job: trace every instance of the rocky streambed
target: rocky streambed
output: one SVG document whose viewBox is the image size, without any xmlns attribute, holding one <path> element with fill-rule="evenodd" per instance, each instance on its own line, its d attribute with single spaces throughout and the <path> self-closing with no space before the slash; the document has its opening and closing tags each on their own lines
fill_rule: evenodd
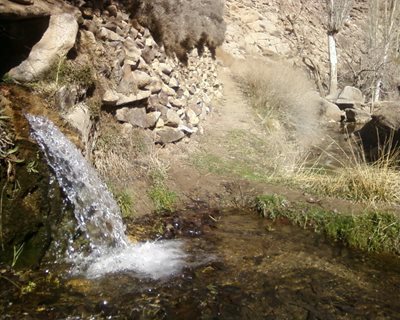
<svg viewBox="0 0 400 320">
<path fill-rule="evenodd" d="M 83 277 L 69 276 L 63 264 L 49 264 L 36 273 L 14 275 L 7 279 L 4 271 L 0 277 L 0 282 L 3 289 L 0 297 L 2 312 L 0 318 L 5 319 L 158 319 L 278 319 L 286 318 L 307 319 L 335 319 L 396 318 L 400 310 L 400 304 L 395 294 L 399 289 L 400 269 L 398 260 L 383 256 L 370 256 L 328 242 L 323 236 L 293 227 L 283 220 L 274 223 L 249 212 L 234 210 L 191 209 L 180 213 L 146 216 L 128 224 L 128 233 L 138 240 L 153 239 L 181 239 L 187 256 L 184 267 L 180 272 L 158 280 L 147 278 L 140 274 L 128 271 L 122 271 L 91 280 Z M 11 282 L 22 285 L 23 291 Z"/>
</svg>

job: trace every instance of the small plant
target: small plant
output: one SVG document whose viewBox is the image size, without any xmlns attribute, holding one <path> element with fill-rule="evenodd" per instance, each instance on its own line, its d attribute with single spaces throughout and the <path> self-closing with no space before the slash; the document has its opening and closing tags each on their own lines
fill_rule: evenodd
<svg viewBox="0 0 400 320">
<path fill-rule="evenodd" d="M 148 193 L 154 204 L 155 208 L 157 212 L 166 211 L 173 211 L 174 207 L 177 200 L 177 194 L 169 189 L 166 185 L 165 181 L 167 177 L 167 167 L 159 160 L 155 157 L 152 157 L 152 169 L 149 174 L 151 181 L 152 185 Z"/>
<path fill-rule="evenodd" d="M 121 212 L 123 218 L 130 217 L 134 211 L 133 209 L 134 201 L 132 197 L 128 192 L 124 191 L 122 191 L 115 196 L 116 198 L 117 203 L 120 208 Z"/>
<path fill-rule="evenodd" d="M 287 207 L 289 202 L 279 195 L 274 194 L 272 195 L 263 195 L 256 197 L 256 210 L 264 216 L 262 217 L 267 217 L 271 219 L 276 219 L 278 216 L 280 211 Z"/>
<path fill-rule="evenodd" d="M 18 247 L 14 245 L 13 250 L 13 257 L 11 265 L 12 269 L 15 266 L 19 258 L 23 251 L 24 245 L 26 243 L 23 243 Z"/>
<path fill-rule="evenodd" d="M 14 84 L 15 82 L 15 80 L 7 73 L 5 74 L 4 74 L 1 80 L 1 82 L 5 83 L 6 84 Z"/>
<path fill-rule="evenodd" d="M 30 173 L 39 173 L 38 168 L 37 170 L 38 162 L 35 160 L 30 161 L 27 165 L 27 172 Z"/>
</svg>

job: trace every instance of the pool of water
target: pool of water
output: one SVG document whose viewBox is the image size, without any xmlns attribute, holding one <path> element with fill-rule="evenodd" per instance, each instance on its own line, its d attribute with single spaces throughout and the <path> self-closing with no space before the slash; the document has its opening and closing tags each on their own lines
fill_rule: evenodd
<svg viewBox="0 0 400 320">
<path fill-rule="evenodd" d="M 322 236 L 290 225 L 284 221 L 270 222 L 251 213 L 239 210 L 212 211 L 206 210 L 188 210 L 183 212 L 161 216 L 145 217 L 128 226 L 128 231 L 138 238 L 151 238 L 176 239 L 182 243 L 186 256 L 183 269 L 172 276 L 155 280 L 130 271 L 121 271 L 92 279 L 81 276 L 69 276 L 64 270 L 59 284 L 45 280 L 48 275 L 57 273 L 56 267 L 46 266 L 51 271 L 40 270 L 35 274 L 37 286 L 22 296 L 9 282 L 0 278 L 1 293 L 0 298 L 0 319 L 390 319 L 400 318 L 400 260 L 395 257 L 369 255 L 337 245 L 333 245 Z M 138 230 L 148 230 L 140 235 Z"/>
</svg>

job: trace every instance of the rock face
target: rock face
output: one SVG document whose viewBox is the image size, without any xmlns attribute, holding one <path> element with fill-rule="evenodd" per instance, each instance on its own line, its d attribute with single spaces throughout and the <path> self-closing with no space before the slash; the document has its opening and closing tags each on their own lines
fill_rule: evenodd
<svg viewBox="0 0 400 320">
<path fill-rule="evenodd" d="M 70 5 L 63 1 L 34 0 L 31 5 L 24 5 L 20 3 L 14 2 L 8 0 L 0 1 L 0 17 L 5 19 L 12 20 L 18 20 L 36 18 L 66 13 L 73 15 L 76 20 L 80 16 L 80 12 L 77 8 Z M 24 1 L 31 1 L 29 0 L 21 0 Z"/>
<path fill-rule="evenodd" d="M 371 160 L 377 160 L 382 153 L 389 151 L 388 148 L 394 150 L 398 149 L 400 145 L 400 106 L 398 102 L 381 102 L 375 106 L 375 110 L 370 121 L 365 124 L 359 131 L 355 132 L 355 135 L 359 137 L 362 143 L 364 150 Z"/>
<path fill-rule="evenodd" d="M 78 24 L 73 15 L 66 13 L 51 16 L 48 28 L 42 38 L 32 49 L 27 60 L 23 61 L 20 65 L 12 69 L 8 72 L 9 76 L 18 81 L 24 82 L 28 82 L 36 79 L 46 71 L 59 59 L 68 53 L 69 50 L 74 46 L 76 37 L 78 30 Z"/>
</svg>

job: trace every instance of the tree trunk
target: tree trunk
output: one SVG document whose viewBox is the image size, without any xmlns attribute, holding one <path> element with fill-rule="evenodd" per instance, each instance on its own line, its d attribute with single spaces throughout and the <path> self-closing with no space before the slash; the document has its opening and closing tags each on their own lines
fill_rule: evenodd
<svg viewBox="0 0 400 320">
<path fill-rule="evenodd" d="M 330 64 L 330 81 L 329 92 L 329 96 L 333 97 L 336 96 L 338 88 L 337 69 L 337 56 L 336 45 L 336 41 L 335 37 L 333 33 L 328 33 L 329 58 Z"/>
</svg>

